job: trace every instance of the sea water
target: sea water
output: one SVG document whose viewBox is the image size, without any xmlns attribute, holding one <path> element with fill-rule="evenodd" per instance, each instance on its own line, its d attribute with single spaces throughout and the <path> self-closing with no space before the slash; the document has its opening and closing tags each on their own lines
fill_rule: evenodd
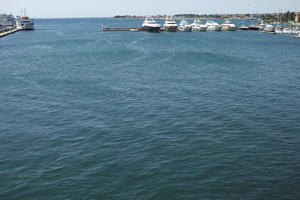
<svg viewBox="0 0 300 200">
<path fill-rule="evenodd" d="M 139 27 L 143 20 L 137 19 L 103 19 L 39 19 L 35 20 L 36 30 L 16 33 L 0 39 L 0 200 L 82 199 L 137 200 L 228 199 L 300 199 L 300 40 L 286 36 L 265 34 L 257 31 L 183 33 L 111 32 L 100 32 L 101 24 L 113 27 Z"/>
</svg>

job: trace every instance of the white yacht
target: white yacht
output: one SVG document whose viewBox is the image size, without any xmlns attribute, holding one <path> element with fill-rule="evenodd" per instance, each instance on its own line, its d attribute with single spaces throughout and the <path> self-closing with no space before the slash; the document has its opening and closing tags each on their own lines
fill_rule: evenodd
<svg viewBox="0 0 300 200">
<path fill-rule="evenodd" d="M 231 22 L 232 21 L 226 20 L 222 25 L 222 31 L 235 31 L 236 29 L 236 25 Z"/>
<path fill-rule="evenodd" d="M 266 25 L 263 31 L 263 32 L 270 33 L 274 33 L 275 31 L 275 27 L 269 24 L 267 25 Z"/>
<path fill-rule="evenodd" d="M 181 21 L 178 28 L 179 31 L 188 32 L 192 31 L 191 30 L 191 25 L 189 25 L 189 23 L 185 20 L 181 20 Z"/>
<path fill-rule="evenodd" d="M 160 32 L 160 28 L 161 28 L 160 24 L 159 24 L 152 18 L 146 18 L 142 25 L 142 29 L 145 31 L 154 32 Z"/>
<path fill-rule="evenodd" d="M 275 29 L 275 33 L 278 34 L 283 34 L 283 32 L 284 28 L 281 26 L 277 26 Z"/>
<path fill-rule="evenodd" d="M 283 30 L 283 34 L 292 34 L 292 32 L 293 32 L 291 28 L 284 28 Z"/>
<path fill-rule="evenodd" d="M 194 19 L 193 25 L 192 23 L 191 25 L 192 31 L 197 32 L 201 31 L 205 31 L 207 30 L 207 26 L 203 24 L 201 24 L 201 21 L 197 19 Z"/>
<path fill-rule="evenodd" d="M 222 27 L 223 26 L 221 26 L 217 23 L 211 20 L 209 21 L 207 21 L 206 25 L 207 27 L 207 31 L 221 31 Z"/>
<path fill-rule="evenodd" d="M 300 28 L 299 27 L 295 27 L 293 28 L 292 29 L 292 34 L 296 34 L 296 36 L 299 32 L 300 34 Z"/>
<path fill-rule="evenodd" d="M 171 18 L 167 17 L 169 18 L 166 18 L 166 20 L 164 26 L 163 26 L 165 31 L 170 32 L 176 32 L 178 28 L 178 26 L 175 21 Z"/>
<path fill-rule="evenodd" d="M 262 22 L 261 20 L 261 22 L 258 26 L 260 30 L 264 30 L 266 25 L 263 20 Z"/>
<path fill-rule="evenodd" d="M 300 40 L 300 32 L 298 35 L 294 36 L 295 38 L 299 38 Z"/>
</svg>

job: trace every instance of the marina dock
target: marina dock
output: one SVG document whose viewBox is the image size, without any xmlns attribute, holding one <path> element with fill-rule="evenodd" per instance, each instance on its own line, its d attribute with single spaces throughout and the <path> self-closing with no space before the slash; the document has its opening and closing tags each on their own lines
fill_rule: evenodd
<svg viewBox="0 0 300 200">
<path fill-rule="evenodd" d="M 17 29 L 13 29 L 1 32 L 0 35 L 0 37 L 3 37 L 17 32 L 21 30 L 22 29 L 15 28 Z"/>
<path fill-rule="evenodd" d="M 102 26 L 101 29 L 103 31 L 135 31 L 133 32 L 138 31 L 143 31 L 143 29 L 142 28 L 132 27 L 110 27 Z M 249 27 L 243 28 L 245 27 L 236 27 L 236 30 L 259 30 L 258 26 L 257 28 L 255 27 L 256 28 Z M 165 31 L 163 26 L 162 28 L 161 26 L 160 31 Z"/>
<path fill-rule="evenodd" d="M 123 27 L 117 27 L 113 28 L 104 26 L 101 27 L 102 31 L 141 31 L 142 29 L 143 28 L 139 28 L 127 27 L 129 28 Z"/>
</svg>

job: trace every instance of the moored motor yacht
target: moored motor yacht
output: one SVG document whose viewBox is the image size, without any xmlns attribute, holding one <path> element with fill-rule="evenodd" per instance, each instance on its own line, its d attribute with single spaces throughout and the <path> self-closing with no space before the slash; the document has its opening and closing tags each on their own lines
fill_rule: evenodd
<svg viewBox="0 0 300 200">
<path fill-rule="evenodd" d="M 293 34 L 299 34 L 300 32 L 300 27 L 298 26 L 296 26 L 293 30 Z"/>
<path fill-rule="evenodd" d="M 207 31 L 221 31 L 222 27 L 223 26 L 221 26 L 217 23 L 211 20 L 209 22 L 208 20 L 206 24 L 205 24 L 207 27 Z"/>
<path fill-rule="evenodd" d="M 201 24 L 201 21 L 198 19 L 194 19 L 193 25 L 192 23 L 191 26 L 192 31 L 197 32 L 201 31 L 205 31 L 207 30 L 207 26 L 205 24 Z"/>
<path fill-rule="evenodd" d="M 291 28 L 284 28 L 283 30 L 283 34 L 292 34 L 292 32 L 293 32 Z"/>
<path fill-rule="evenodd" d="M 179 31 L 188 32 L 192 31 L 191 30 L 191 25 L 189 25 L 189 23 L 185 20 L 181 20 L 181 21 L 178 28 Z"/>
<path fill-rule="evenodd" d="M 278 34 L 283 34 L 283 29 L 285 29 L 281 26 L 277 26 L 275 29 L 275 33 Z"/>
<path fill-rule="evenodd" d="M 142 30 L 152 32 L 160 32 L 160 28 L 161 28 L 160 24 L 159 24 L 152 18 L 146 18 L 142 25 Z"/>
<path fill-rule="evenodd" d="M 226 20 L 222 25 L 222 31 L 235 31 L 236 29 L 236 25 L 231 22 L 232 21 Z"/>
<path fill-rule="evenodd" d="M 266 25 L 263 31 L 263 32 L 270 33 L 274 33 L 275 31 L 275 27 L 269 24 L 267 25 Z"/>
<path fill-rule="evenodd" d="M 253 25 L 253 24 L 249 26 L 248 29 L 249 30 L 259 30 L 259 26 L 257 25 Z"/>
<path fill-rule="evenodd" d="M 178 26 L 175 21 L 171 18 L 166 18 L 166 20 L 164 26 L 163 26 L 165 31 L 170 32 L 176 32 L 178 28 Z"/>
<path fill-rule="evenodd" d="M 294 36 L 295 38 L 299 38 L 300 40 L 300 32 L 298 35 Z"/>
<path fill-rule="evenodd" d="M 258 26 L 260 30 L 264 30 L 266 25 L 265 23 L 264 25 L 264 21 L 261 21 L 261 22 Z"/>
<path fill-rule="evenodd" d="M 243 24 L 240 28 L 240 30 L 249 30 L 249 27 L 244 25 Z"/>
</svg>

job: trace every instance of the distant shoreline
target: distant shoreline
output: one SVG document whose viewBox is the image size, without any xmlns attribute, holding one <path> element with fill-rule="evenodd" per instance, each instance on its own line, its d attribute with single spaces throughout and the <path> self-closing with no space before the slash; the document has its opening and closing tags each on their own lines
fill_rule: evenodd
<svg viewBox="0 0 300 200">
<path fill-rule="evenodd" d="M 194 18 L 201 19 L 224 19 L 222 20 L 229 19 L 235 19 L 239 20 L 243 19 L 248 20 L 255 20 L 260 19 L 267 22 L 297 22 L 297 15 L 299 19 L 300 13 L 300 12 L 289 12 L 289 11 L 285 13 L 266 13 L 246 14 L 176 14 L 172 16 L 175 19 L 196 19 Z M 123 19 L 142 19 L 146 17 L 147 16 L 127 15 L 117 15 L 112 18 Z M 169 16 L 167 15 L 155 15 L 150 17 L 158 19 L 164 19 Z"/>
</svg>

